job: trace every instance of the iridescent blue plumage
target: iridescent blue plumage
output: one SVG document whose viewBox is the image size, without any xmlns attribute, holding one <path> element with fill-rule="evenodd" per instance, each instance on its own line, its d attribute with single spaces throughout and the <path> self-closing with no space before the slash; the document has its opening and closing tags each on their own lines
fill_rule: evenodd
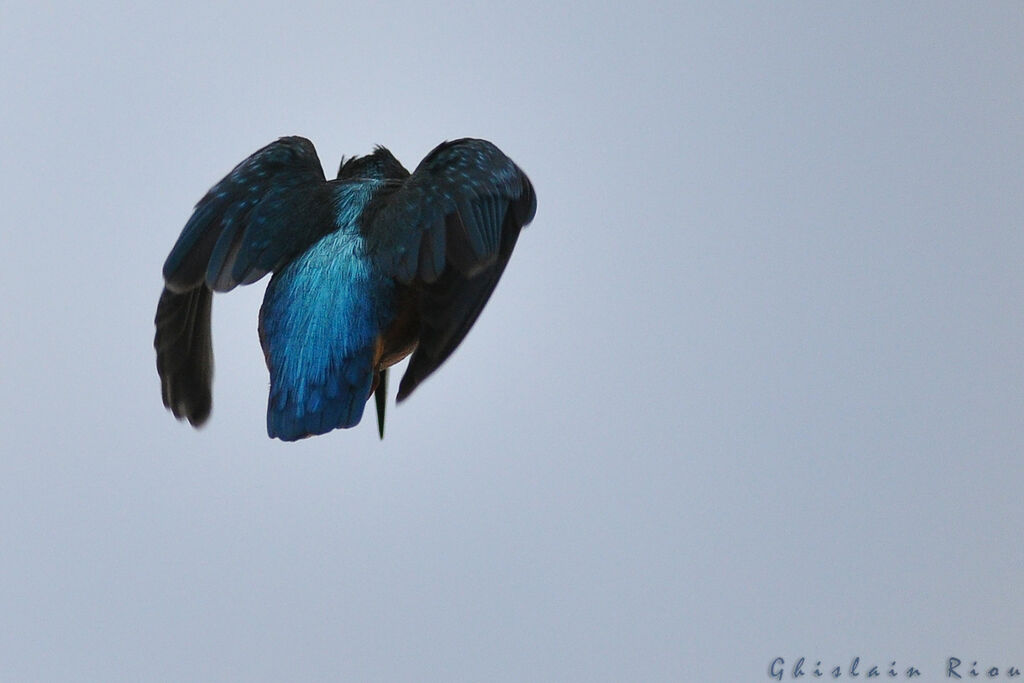
<svg viewBox="0 0 1024 683">
<path fill-rule="evenodd" d="M 368 259 L 358 220 L 378 181 L 352 181 L 336 188 L 337 230 L 325 236 L 272 277 L 260 314 L 260 335 L 271 377 L 268 423 L 269 436 L 289 440 L 359 423 L 372 383 L 375 340 L 394 317 L 394 284 Z"/>
<path fill-rule="evenodd" d="M 164 265 L 165 288 L 157 308 L 155 344 L 165 406 L 198 427 L 207 419 L 211 406 L 212 346 L 210 339 L 210 300 L 212 291 L 226 291 L 274 272 L 260 314 L 260 336 L 271 378 L 267 423 L 269 435 L 289 441 L 359 423 L 368 397 L 377 389 L 378 427 L 382 433 L 388 367 L 413 353 L 397 397 L 400 401 L 447 358 L 472 326 L 503 272 L 520 231 L 533 217 L 537 201 L 526 175 L 488 141 L 468 139 L 442 143 L 410 174 L 381 146 L 370 155 L 343 162 L 337 180 L 326 181 L 311 142 L 299 137 L 279 139 L 242 162 L 200 201 Z"/>
</svg>

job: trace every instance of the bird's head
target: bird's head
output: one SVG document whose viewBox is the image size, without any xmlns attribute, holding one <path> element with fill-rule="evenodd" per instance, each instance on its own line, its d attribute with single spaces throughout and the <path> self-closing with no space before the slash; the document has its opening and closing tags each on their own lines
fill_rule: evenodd
<svg viewBox="0 0 1024 683">
<path fill-rule="evenodd" d="M 399 180 L 409 177 L 409 173 L 393 155 L 385 147 L 377 145 L 371 155 L 358 157 L 342 158 L 337 177 L 343 179 L 363 178 L 381 180 Z"/>
</svg>

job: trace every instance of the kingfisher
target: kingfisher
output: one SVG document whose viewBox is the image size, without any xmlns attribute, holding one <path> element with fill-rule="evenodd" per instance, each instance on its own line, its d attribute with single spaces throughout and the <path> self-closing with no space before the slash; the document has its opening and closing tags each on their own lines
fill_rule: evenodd
<svg viewBox="0 0 1024 683">
<path fill-rule="evenodd" d="M 304 137 L 280 137 L 242 161 L 199 201 L 163 265 L 164 287 L 157 306 L 155 344 L 163 403 L 175 417 L 199 428 L 211 414 L 213 362 L 211 327 L 212 294 L 255 282 L 272 273 L 259 314 L 258 332 L 270 378 L 266 431 L 271 438 L 293 441 L 358 424 L 371 395 L 375 398 L 378 432 L 383 439 L 388 369 L 411 354 L 396 400 L 403 401 L 452 354 L 473 325 L 505 269 L 522 228 L 531 222 L 536 212 L 536 194 L 525 173 L 492 143 L 467 137 L 437 145 L 410 174 L 386 148 L 378 145 L 371 154 L 342 160 L 336 180 L 327 180 L 313 144 Z"/>
</svg>

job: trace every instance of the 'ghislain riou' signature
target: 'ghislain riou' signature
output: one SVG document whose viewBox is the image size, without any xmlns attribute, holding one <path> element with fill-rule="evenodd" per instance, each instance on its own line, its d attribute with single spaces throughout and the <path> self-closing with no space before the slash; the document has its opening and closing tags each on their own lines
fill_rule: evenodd
<svg viewBox="0 0 1024 683">
<path fill-rule="evenodd" d="M 785 658 L 777 657 L 769 663 L 768 672 L 770 678 L 781 681 L 785 678 L 796 679 L 804 677 L 840 679 L 844 677 L 857 678 L 878 678 L 883 677 L 891 679 L 899 678 L 914 679 L 922 676 L 921 670 L 915 666 L 897 666 L 896 660 L 891 662 L 888 667 L 873 665 L 866 667 L 862 665 L 860 657 L 854 657 L 848 667 L 837 665 L 830 668 L 817 660 L 812 668 L 804 657 L 798 658 L 791 666 L 787 667 Z M 996 666 L 980 667 L 975 660 L 968 668 L 960 658 L 948 657 L 943 668 L 943 676 L 951 680 L 980 678 L 993 679 L 1002 677 L 1009 678 L 1021 677 L 1021 669 L 1013 665 L 1003 668 Z"/>
</svg>

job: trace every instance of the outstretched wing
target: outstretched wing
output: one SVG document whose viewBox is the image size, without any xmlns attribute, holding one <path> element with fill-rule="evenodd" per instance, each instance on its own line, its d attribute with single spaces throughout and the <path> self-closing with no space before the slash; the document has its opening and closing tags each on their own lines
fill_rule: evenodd
<svg viewBox="0 0 1024 683">
<path fill-rule="evenodd" d="M 313 144 L 303 137 L 284 137 L 264 147 L 239 164 L 200 200 L 164 264 L 163 273 L 167 288 L 175 292 L 185 292 L 203 284 L 215 291 L 228 291 L 240 284 L 248 284 L 279 268 L 333 229 L 330 213 L 329 189 Z"/>
<path fill-rule="evenodd" d="M 210 320 L 212 291 L 227 291 L 238 285 L 254 282 L 270 271 L 277 270 L 334 228 L 330 213 L 329 188 L 311 141 L 300 137 L 284 137 L 258 151 L 237 166 L 200 200 L 163 266 L 165 286 L 157 307 L 155 345 L 164 405 L 179 419 L 187 419 L 196 427 L 204 423 L 210 412 L 213 363 Z"/>
<path fill-rule="evenodd" d="M 440 144 L 419 164 L 414 173 L 370 211 L 364 228 L 368 249 L 381 269 L 416 292 L 420 329 L 419 342 L 400 385 L 398 400 L 404 399 L 453 352 L 476 320 L 506 266 L 521 228 L 531 221 L 536 211 L 536 195 L 526 175 L 492 143 L 476 139 L 462 139 Z"/>
</svg>

